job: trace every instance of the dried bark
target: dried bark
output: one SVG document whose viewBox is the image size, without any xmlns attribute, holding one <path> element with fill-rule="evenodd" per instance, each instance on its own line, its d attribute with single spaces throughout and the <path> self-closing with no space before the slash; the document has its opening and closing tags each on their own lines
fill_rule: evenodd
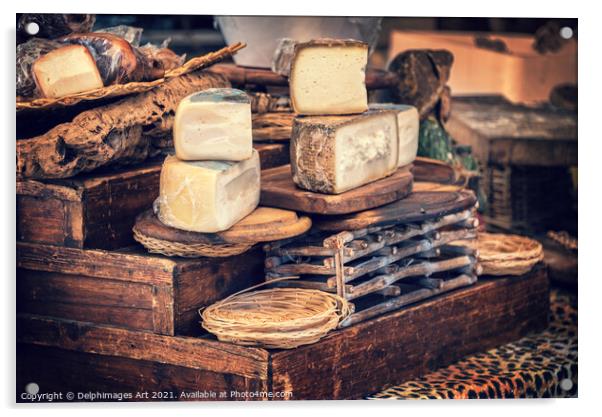
<svg viewBox="0 0 602 417">
<path fill-rule="evenodd" d="M 389 71 L 395 72 L 399 77 L 400 82 L 397 88 L 393 90 L 397 102 L 414 105 L 418 110 L 422 120 L 435 108 L 444 93 L 453 61 L 453 55 L 447 50 L 409 50 L 398 55 L 389 65 Z"/>
<path fill-rule="evenodd" d="M 229 82 L 221 75 L 201 71 L 172 79 L 148 92 L 131 96 L 117 102 L 85 111 L 74 118 L 72 122 L 60 124 L 44 134 L 36 137 L 17 141 L 17 176 L 33 178 L 65 178 L 103 166 L 118 163 L 129 163 L 142 161 L 154 153 L 151 137 L 146 132 L 151 131 L 154 137 L 171 130 L 175 110 L 180 100 L 191 93 L 209 88 L 230 86 Z"/>
</svg>

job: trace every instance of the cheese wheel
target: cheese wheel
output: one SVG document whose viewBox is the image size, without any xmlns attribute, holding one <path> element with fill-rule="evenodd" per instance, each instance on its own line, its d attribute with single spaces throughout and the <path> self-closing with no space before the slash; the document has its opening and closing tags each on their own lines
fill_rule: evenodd
<svg viewBox="0 0 602 417">
<path fill-rule="evenodd" d="M 259 205 L 260 187 L 260 165 L 258 152 L 254 150 L 251 157 L 241 162 L 221 161 L 182 161 L 173 156 L 168 156 L 163 164 L 160 179 L 160 195 L 154 205 L 160 222 L 172 227 L 195 232 L 212 233 L 226 230 L 252 212 Z"/>
<path fill-rule="evenodd" d="M 397 112 L 398 141 L 399 145 L 398 160 L 398 167 L 404 166 L 413 162 L 417 156 L 419 133 L 419 116 L 417 108 L 410 105 L 383 103 L 373 103 L 369 106 L 371 110 L 391 110 Z"/>
<path fill-rule="evenodd" d="M 338 194 L 390 175 L 397 169 L 398 154 L 397 115 L 395 111 L 375 111 L 353 116 L 319 116 L 296 118 L 294 122 L 291 140 L 291 164 L 294 182 L 300 187 L 311 191 L 332 194 Z"/>
<path fill-rule="evenodd" d="M 293 108 L 296 113 L 306 115 L 332 115 L 360 113 L 366 111 L 368 107 L 365 80 L 365 69 L 368 59 L 368 47 L 367 43 L 351 40 L 320 39 L 296 45 L 290 71 L 290 92 Z"/>
<path fill-rule="evenodd" d="M 103 82 L 95 62 L 88 50 L 84 46 L 76 45 L 70 45 L 55 49 L 36 60 L 32 66 L 32 70 L 38 90 L 45 97 L 57 98 L 86 91 L 98 89 L 103 87 Z"/>
<path fill-rule="evenodd" d="M 182 100 L 178 106 L 174 122 L 174 129 L 173 133 L 176 156 L 182 160 L 220 160 L 239 161 L 250 158 L 253 150 L 252 145 L 252 129 L 251 106 L 249 98 L 246 93 L 240 90 L 228 88 L 214 88 L 192 94 Z"/>
</svg>

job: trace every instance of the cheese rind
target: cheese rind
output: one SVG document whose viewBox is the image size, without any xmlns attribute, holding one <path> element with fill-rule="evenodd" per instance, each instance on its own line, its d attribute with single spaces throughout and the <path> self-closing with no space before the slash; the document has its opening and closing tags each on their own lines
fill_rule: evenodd
<svg viewBox="0 0 602 417">
<path fill-rule="evenodd" d="M 160 195 L 154 205 L 160 222 L 172 227 L 195 232 L 212 233 L 227 230 L 254 210 L 259 205 L 260 187 L 260 165 L 258 153 L 254 150 L 251 157 L 241 162 L 221 161 L 204 161 L 186 162 L 172 156 L 167 157 L 162 168 L 160 180 Z"/>
<path fill-rule="evenodd" d="M 355 116 L 330 116 L 295 118 L 291 140 L 291 164 L 294 182 L 301 188 L 316 192 L 331 194 L 338 194 L 390 175 L 397 169 L 398 147 L 396 113 L 392 111 L 377 111 Z"/>
<path fill-rule="evenodd" d="M 409 105 L 385 103 L 373 103 L 369 106 L 371 110 L 391 110 L 397 113 L 398 136 L 399 142 L 398 167 L 404 166 L 413 162 L 417 156 L 419 133 L 419 115 L 416 107 Z"/>
<path fill-rule="evenodd" d="M 54 50 L 41 57 L 34 62 L 32 66 L 32 70 L 38 89 L 44 97 L 57 98 L 82 92 L 94 90 L 103 87 L 103 82 L 95 62 L 88 50 L 84 46 L 76 45 L 69 45 Z"/>
<path fill-rule="evenodd" d="M 352 40 L 338 40 L 320 39 L 296 45 L 290 71 L 290 92 L 292 104 L 295 112 L 299 114 L 310 115 L 332 115 L 361 113 L 367 110 L 367 92 L 365 84 L 365 69 L 368 58 L 368 44 Z"/>
<path fill-rule="evenodd" d="M 252 125 L 250 100 L 246 93 L 240 90 L 225 88 L 207 89 L 190 95 L 182 100 L 178 106 L 174 122 L 174 144 L 177 157 L 182 160 L 213 160 L 240 161 L 250 158 L 252 153 Z"/>
</svg>

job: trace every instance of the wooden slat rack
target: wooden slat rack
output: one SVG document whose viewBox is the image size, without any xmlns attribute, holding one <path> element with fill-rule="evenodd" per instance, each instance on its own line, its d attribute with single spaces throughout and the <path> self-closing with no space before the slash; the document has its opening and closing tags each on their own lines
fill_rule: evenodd
<svg viewBox="0 0 602 417">
<path fill-rule="evenodd" d="M 264 244 L 266 281 L 274 281 L 272 286 L 283 287 L 312 288 L 335 293 L 353 302 L 353 312 L 347 319 L 341 322 L 340 327 L 346 327 L 426 298 L 461 287 L 475 284 L 479 270 L 476 251 L 455 242 L 475 238 L 478 221 L 472 208 L 414 223 L 396 223 L 336 233 L 315 231 L 306 236 L 293 239 Z"/>
</svg>

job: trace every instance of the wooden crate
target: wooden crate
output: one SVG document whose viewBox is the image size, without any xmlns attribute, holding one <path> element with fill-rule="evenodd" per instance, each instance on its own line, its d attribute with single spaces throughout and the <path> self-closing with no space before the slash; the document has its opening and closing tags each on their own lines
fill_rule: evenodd
<svg viewBox="0 0 602 417">
<path fill-rule="evenodd" d="M 181 334 L 192 335 L 201 332 L 198 308 L 212 304 L 232 293 L 263 281 L 263 254 L 258 247 L 240 255 L 226 258 L 201 258 L 197 259 L 169 258 L 145 253 L 141 248 L 115 251 L 77 249 L 21 242 L 17 244 L 17 311 L 73 320 L 78 320 L 168 335 Z"/>
<path fill-rule="evenodd" d="M 545 232 L 550 228 L 576 230 L 576 193 L 573 194 L 569 168 L 578 164 L 577 114 L 548 107 L 529 108 L 511 104 L 499 97 L 468 98 L 454 98 L 452 104 L 453 112 L 445 127 L 458 143 L 470 146 L 473 153 L 482 165 L 484 190 L 489 200 L 485 218 L 489 224 L 508 230 L 523 232 Z"/>
<path fill-rule="evenodd" d="M 565 167 L 502 166 L 493 164 L 486 168 L 485 184 L 488 201 L 488 208 L 485 218 L 487 224 L 506 230 L 512 230 L 525 233 L 542 232 L 549 230 L 567 230 L 576 231 L 577 227 L 576 203 L 571 193 L 572 186 L 569 170 Z"/>
<path fill-rule="evenodd" d="M 159 177 L 163 158 L 140 165 L 116 170 L 102 170 L 96 173 L 77 176 L 71 179 L 55 180 L 17 180 L 17 240 L 56 245 L 78 248 L 114 249 L 134 244 L 132 229 L 137 215 L 149 208 L 159 192 Z M 289 158 L 288 144 L 255 144 L 260 156 L 262 168 L 270 168 L 288 163 Z"/>
<path fill-rule="evenodd" d="M 515 102 L 536 102 L 547 101 L 552 88 L 559 84 L 570 83 L 577 84 L 577 42 L 571 40 L 559 51 L 555 53 L 538 54 L 532 47 L 534 40 L 533 36 L 501 34 L 490 34 L 458 32 L 398 31 L 391 32 L 388 60 L 392 60 L 398 53 L 412 49 L 445 49 L 455 55 L 449 82 L 454 95 L 500 94 Z M 473 43 L 476 36 L 486 36 L 503 41 L 509 49 L 509 54 L 478 47 Z"/>
<path fill-rule="evenodd" d="M 87 323 L 23 314 L 17 316 L 17 401 L 25 401 L 19 397 L 26 384 L 33 381 L 40 385 L 40 392 L 117 392 L 162 391 L 168 398 L 180 399 L 182 392 L 193 396 L 198 392 L 226 392 L 225 399 L 233 399 L 231 392 L 292 392 L 290 399 L 359 399 L 387 386 L 400 383 L 456 361 L 464 356 L 515 340 L 532 331 L 539 331 L 546 327 L 549 307 L 548 281 L 545 268 L 539 266 L 525 276 L 487 280 L 331 333 L 317 343 L 289 350 L 268 350 L 234 345 L 217 341 L 210 334 L 199 337 L 172 337 Z"/>
</svg>

